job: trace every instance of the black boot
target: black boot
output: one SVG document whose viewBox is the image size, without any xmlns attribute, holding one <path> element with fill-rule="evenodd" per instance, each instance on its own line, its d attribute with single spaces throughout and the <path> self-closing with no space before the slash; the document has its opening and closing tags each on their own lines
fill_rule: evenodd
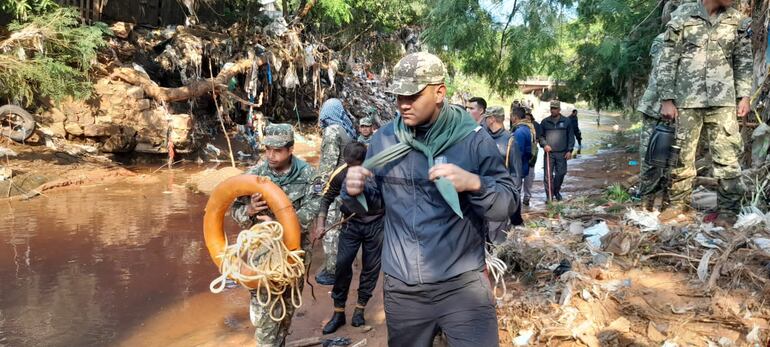
<svg viewBox="0 0 770 347">
<path fill-rule="evenodd" d="M 356 327 L 362 326 L 366 324 L 364 316 L 364 308 L 362 307 L 356 307 L 352 316 L 351 322 L 351 326 Z"/>
<path fill-rule="evenodd" d="M 317 283 L 323 285 L 334 285 L 335 281 L 335 277 L 334 274 L 329 272 L 325 269 L 324 269 L 318 273 L 315 277 Z"/>
<path fill-rule="evenodd" d="M 331 334 L 335 332 L 342 326 L 346 324 L 346 320 L 344 311 L 340 312 L 335 311 L 332 317 L 329 321 L 324 327 L 322 331 L 324 335 Z"/>
</svg>

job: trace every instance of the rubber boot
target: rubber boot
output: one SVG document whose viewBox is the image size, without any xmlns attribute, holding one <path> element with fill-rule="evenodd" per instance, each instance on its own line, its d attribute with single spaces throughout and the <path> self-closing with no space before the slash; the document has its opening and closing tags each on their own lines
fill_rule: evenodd
<svg viewBox="0 0 770 347">
<path fill-rule="evenodd" d="M 363 306 L 362 308 L 357 306 L 354 311 L 351 321 L 351 326 L 355 327 L 359 327 L 365 325 L 364 310 Z"/>
<path fill-rule="evenodd" d="M 322 332 L 324 335 L 331 334 L 337 331 L 341 327 L 346 324 L 345 311 L 339 311 L 338 312 L 336 308 L 332 317 L 329 321 L 324 327 Z"/>
</svg>

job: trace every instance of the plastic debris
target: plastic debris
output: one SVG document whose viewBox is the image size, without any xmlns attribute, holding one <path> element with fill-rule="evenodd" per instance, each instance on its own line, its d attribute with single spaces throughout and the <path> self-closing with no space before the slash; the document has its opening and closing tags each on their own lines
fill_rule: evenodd
<svg viewBox="0 0 770 347">
<path fill-rule="evenodd" d="M 716 252 L 712 249 L 704 254 L 698 265 L 697 270 L 697 275 L 700 281 L 705 283 L 707 279 L 708 273 L 708 268 L 710 259 Z"/>
<path fill-rule="evenodd" d="M 770 254 L 770 239 L 767 238 L 755 237 L 753 238 L 752 239 L 753 243 L 760 249 L 766 253 Z"/>
<path fill-rule="evenodd" d="M 755 325 L 754 325 L 752 330 L 746 335 L 746 341 L 750 343 L 754 343 L 757 344 L 761 342 L 759 332 L 759 326 Z"/>
<path fill-rule="evenodd" d="M 724 241 L 720 239 L 714 238 L 710 238 L 706 237 L 703 233 L 699 233 L 695 236 L 694 240 L 704 247 L 714 249 L 719 249 L 721 248 L 719 247 L 724 245 Z"/>
<path fill-rule="evenodd" d="M 534 335 L 534 331 L 531 329 L 526 329 L 528 330 L 523 330 L 519 331 L 519 335 L 515 338 L 513 340 L 513 345 L 516 346 L 528 346 L 530 342 L 530 341 Z"/>
<path fill-rule="evenodd" d="M 634 209 L 630 209 L 626 212 L 625 217 L 626 219 L 633 222 L 635 225 L 639 226 L 641 231 L 657 231 L 660 227 L 660 223 L 659 219 L 660 211 L 647 212 L 649 211 L 638 211 Z"/>
<path fill-rule="evenodd" d="M 18 154 L 14 151 L 8 148 L 2 147 L 0 147 L 0 157 L 16 157 Z"/>
<path fill-rule="evenodd" d="M 582 235 L 586 236 L 586 241 L 592 249 L 599 249 L 601 246 L 601 238 L 605 235 L 610 231 L 606 223 L 603 221 L 591 227 L 584 230 Z"/>
<path fill-rule="evenodd" d="M 741 213 L 738 216 L 737 222 L 735 223 L 734 227 L 738 229 L 743 229 L 751 227 L 758 226 L 764 223 L 768 226 L 770 226 L 770 216 L 764 213 L 755 206 L 750 206 L 750 207 L 742 209 Z"/>
</svg>

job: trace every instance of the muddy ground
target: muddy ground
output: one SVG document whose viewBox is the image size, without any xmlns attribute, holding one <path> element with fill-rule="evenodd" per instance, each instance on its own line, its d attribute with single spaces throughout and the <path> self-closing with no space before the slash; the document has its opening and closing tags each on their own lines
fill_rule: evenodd
<svg viewBox="0 0 770 347">
<path fill-rule="evenodd" d="M 43 345 L 54 346 L 95 345 L 240 346 L 252 344 L 248 310 L 248 292 L 237 287 L 216 295 L 208 291 L 209 282 L 218 274 L 203 245 L 201 222 L 206 196 L 192 192 L 185 186 L 192 174 L 217 164 L 178 163 L 173 170 L 159 169 L 160 164 L 124 166 L 89 155 L 60 154 L 39 147 L 29 150 L 10 145 L 19 154 L 5 163 L 14 170 L 48 175 L 48 182 L 72 182 L 55 185 L 33 199 L 0 201 L 0 337 L 0 345 Z M 564 191 L 569 202 L 559 207 L 543 205 L 542 169 L 537 170 L 534 205 L 524 210 L 528 226 L 511 231 L 509 247 L 511 273 L 506 277 L 507 295 L 498 292 L 501 343 L 521 342 L 531 330 L 530 345 L 566 346 L 579 345 L 597 346 L 660 345 L 666 341 L 683 345 L 747 345 L 754 326 L 759 337 L 767 336 L 763 294 L 746 285 L 706 289 L 694 274 L 697 262 L 656 262 L 631 255 L 598 259 L 587 250 L 582 235 L 569 233 L 571 222 L 578 221 L 587 228 L 601 218 L 614 229 L 625 225 L 622 214 L 630 204 L 614 204 L 602 198 L 609 183 L 625 182 L 639 170 L 628 163 L 638 157 L 620 145 L 606 145 L 618 118 L 604 117 L 600 128 L 591 117 L 582 117 L 586 153 L 571 163 Z M 302 305 L 294 319 L 289 342 L 318 336 L 331 313 L 330 287 L 314 284 L 315 301 L 306 285 Z M 366 339 L 367 346 L 385 346 L 387 337 L 380 284 L 367 309 L 367 328 L 345 327 L 333 335 L 351 338 L 353 344 Z M 306 141 L 298 141 L 297 152 L 311 162 L 317 161 L 316 137 L 308 136 Z M 572 271 L 559 277 L 552 273 L 562 259 L 570 259 Z M 321 246 L 317 245 L 310 274 L 311 283 L 322 258 Z M 358 280 L 354 276 L 350 299 L 352 308 Z M 575 209 L 600 207 L 602 212 L 582 213 Z M 237 230 L 230 222 L 227 230 Z"/>
</svg>

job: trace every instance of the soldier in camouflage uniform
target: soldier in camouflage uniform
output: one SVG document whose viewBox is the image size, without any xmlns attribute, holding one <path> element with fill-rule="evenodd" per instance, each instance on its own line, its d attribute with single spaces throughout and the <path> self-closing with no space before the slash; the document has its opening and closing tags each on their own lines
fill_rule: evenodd
<svg viewBox="0 0 770 347">
<path fill-rule="evenodd" d="M 370 140 L 373 135 L 373 120 L 371 116 L 368 116 L 361 119 L 359 123 L 359 134 L 356 142 L 364 143 L 362 144 L 368 145 Z"/>
<path fill-rule="evenodd" d="M 280 186 L 292 202 L 302 229 L 302 248 L 306 252 L 305 260 L 312 258 L 309 236 L 311 225 L 319 211 L 323 182 L 312 167 L 292 154 L 294 139 L 291 124 L 270 124 L 264 130 L 265 162 L 249 169 L 246 173 L 270 178 L 272 182 Z M 252 323 L 256 328 L 255 337 L 258 346 L 283 346 L 289 330 L 294 308 L 291 304 L 291 291 L 284 293 L 287 312 L 285 318 L 279 322 L 271 320 L 269 310 L 259 304 L 257 296 L 261 296 L 263 302 L 267 301 L 266 294 L 251 290 L 250 315 Z M 243 197 L 236 200 L 231 209 L 232 218 L 244 229 L 249 228 L 255 223 L 272 220 L 273 216 L 269 216 L 266 203 L 258 193 L 250 197 Z M 300 280 L 298 284 L 301 290 L 305 280 Z M 275 316 L 280 316 L 280 308 L 276 308 Z"/>
<path fill-rule="evenodd" d="M 749 97 L 751 92 L 752 64 L 752 49 L 748 30 L 750 22 L 731 6 L 733 0 L 703 0 L 696 3 L 683 4 L 674 12 L 665 32 L 661 54 L 656 73 L 658 94 L 662 104 L 661 116 L 676 120 L 677 142 L 682 145 L 678 164 L 672 171 L 672 185 L 670 193 L 672 207 L 665 212 L 662 218 L 667 219 L 677 218 L 686 213 L 691 200 L 692 184 L 697 173 L 694 165 L 696 148 L 703 126 L 707 130 L 714 167 L 714 176 L 719 180 L 718 195 L 719 214 L 714 223 L 721 226 L 728 226 L 734 223 L 743 190 L 739 178 L 742 171 L 738 161 L 742 148 L 742 143 L 736 116 L 745 117 L 749 110 Z"/>
<path fill-rule="evenodd" d="M 640 190 L 646 209 L 652 210 L 654 206 L 655 195 L 659 190 L 663 193 L 662 204 L 664 208 L 668 203 L 668 187 L 661 187 L 661 171 L 648 164 L 645 160 L 649 142 L 657 125 L 665 121 L 660 118 L 660 103 L 658 97 L 656 78 L 655 73 L 658 63 L 663 42 L 664 34 L 660 34 L 654 38 L 650 51 L 650 55 L 652 60 L 652 66 L 647 87 L 639 103 L 637 110 L 641 113 L 642 121 L 642 130 L 640 136 Z"/>
<path fill-rule="evenodd" d="M 324 182 L 329 180 L 333 170 L 344 163 L 342 152 L 345 146 L 357 138 L 352 122 L 340 99 L 333 98 L 326 101 L 322 106 L 319 117 L 319 122 L 323 132 L 319 170 Z M 338 237 L 340 230 L 339 226 L 328 231 L 323 238 L 323 248 L 325 256 L 323 267 L 316 276 L 316 282 L 323 285 L 333 285 L 335 276 Z M 327 220 L 330 226 L 340 222 L 341 214 L 339 210 L 339 200 L 330 207 Z"/>
</svg>

